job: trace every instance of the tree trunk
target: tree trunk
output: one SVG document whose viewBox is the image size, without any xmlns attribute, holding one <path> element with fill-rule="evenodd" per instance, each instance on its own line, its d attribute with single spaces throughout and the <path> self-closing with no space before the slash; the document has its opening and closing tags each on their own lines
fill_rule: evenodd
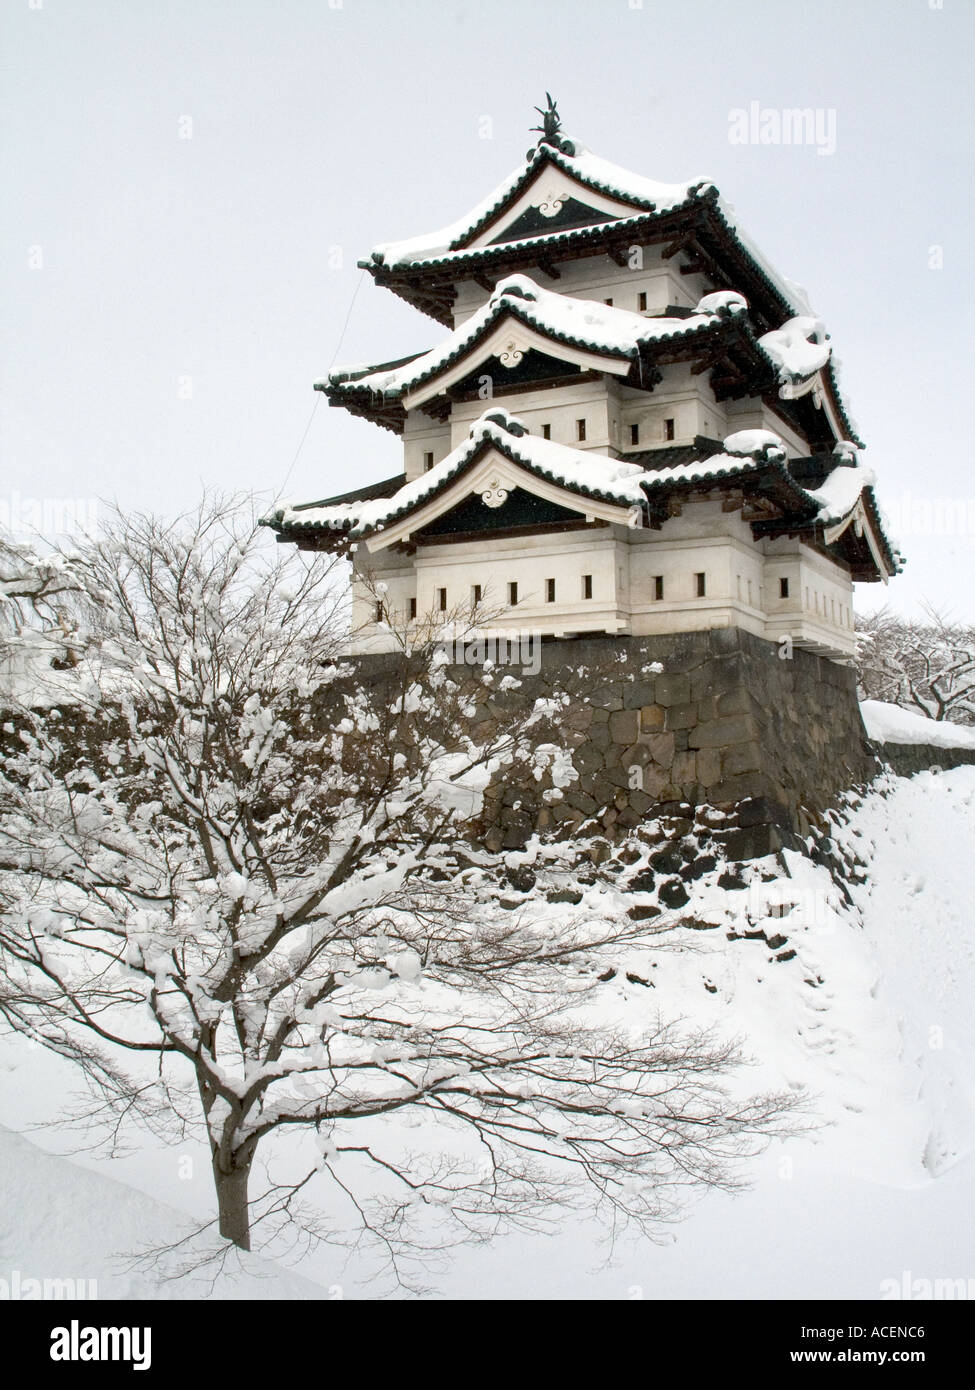
<svg viewBox="0 0 975 1390">
<path fill-rule="evenodd" d="M 250 1250 L 248 1187 L 250 1165 L 233 1169 L 228 1173 L 222 1172 L 214 1161 L 213 1170 L 218 1206 L 220 1235 L 244 1250 Z"/>
</svg>

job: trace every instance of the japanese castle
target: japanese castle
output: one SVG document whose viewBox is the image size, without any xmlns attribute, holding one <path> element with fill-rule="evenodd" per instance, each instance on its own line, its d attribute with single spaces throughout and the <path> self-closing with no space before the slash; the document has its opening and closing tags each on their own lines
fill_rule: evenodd
<svg viewBox="0 0 975 1390">
<path fill-rule="evenodd" d="M 537 140 L 520 167 L 471 212 L 446 229 L 375 248 L 363 265 L 373 278 L 445 328 L 440 346 L 396 361 L 332 372 L 316 385 L 330 401 L 402 437 L 402 471 L 384 481 L 332 498 L 282 507 L 266 520 L 282 542 L 348 554 L 353 561 L 353 652 L 392 651 L 410 631 L 422 637 L 451 626 L 562 637 L 601 633 L 634 636 L 733 627 L 843 661 L 854 654 L 853 582 L 888 581 L 901 562 L 884 533 L 873 485 L 839 387 L 828 334 L 798 287 L 778 274 L 746 236 L 712 182 L 665 185 L 625 171 L 565 136 L 551 98 Z"/>
</svg>

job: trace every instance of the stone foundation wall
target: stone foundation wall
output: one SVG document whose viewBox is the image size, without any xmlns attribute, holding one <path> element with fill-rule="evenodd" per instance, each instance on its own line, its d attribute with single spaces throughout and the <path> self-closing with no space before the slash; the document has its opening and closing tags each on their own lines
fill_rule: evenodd
<svg viewBox="0 0 975 1390">
<path fill-rule="evenodd" d="M 652 637 L 590 637 L 542 643 L 539 674 L 526 676 L 519 665 L 510 670 L 521 683 L 516 696 L 528 703 L 567 688 L 573 696 L 564 724 L 580 779 L 564 789 L 564 799 L 547 803 L 540 787 L 514 786 L 502 779 L 488 789 L 479 828 L 490 848 L 517 848 L 536 830 L 571 832 L 585 823 L 621 833 L 655 816 L 689 817 L 705 806 L 712 809 L 729 858 L 747 859 L 800 841 L 841 793 L 870 780 L 881 768 L 861 722 L 853 670 L 797 649 L 785 660 L 780 647 L 735 628 Z M 485 692 L 473 721 L 475 735 L 489 729 L 493 694 Z M 382 656 L 358 658 L 360 675 L 381 680 Z"/>
<path fill-rule="evenodd" d="M 944 770 L 963 765 L 975 765 L 975 749 L 916 744 L 883 743 L 876 745 L 879 756 L 897 775 L 910 776 L 921 771 L 937 769 Z"/>
</svg>

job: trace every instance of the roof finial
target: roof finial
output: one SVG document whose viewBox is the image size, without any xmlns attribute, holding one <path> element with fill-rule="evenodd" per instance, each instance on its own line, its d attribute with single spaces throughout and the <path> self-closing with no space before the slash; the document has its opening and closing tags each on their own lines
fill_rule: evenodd
<svg viewBox="0 0 975 1390">
<path fill-rule="evenodd" d="M 540 132 L 540 137 L 535 148 L 527 152 L 526 158 L 530 160 L 538 148 L 547 145 L 565 154 L 572 155 L 575 151 L 571 141 L 563 137 L 561 121 L 557 106 L 550 93 L 546 92 L 547 108 L 534 107 L 542 117 L 542 124 L 530 129 Z"/>
</svg>

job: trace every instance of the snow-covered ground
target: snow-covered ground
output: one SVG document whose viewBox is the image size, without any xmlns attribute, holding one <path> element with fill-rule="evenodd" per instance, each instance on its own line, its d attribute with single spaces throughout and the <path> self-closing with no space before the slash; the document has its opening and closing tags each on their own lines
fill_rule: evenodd
<svg viewBox="0 0 975 1390">
<path fill-rule="evenodd" d="M 25 1291 L 28 1281 L 72 1281 L 73 1292 L 80 1298 L 154 1299 L 221 1298 L 227 1299 L 320 1298 L 329 1294 L 308 1280 L 252 1255 L 233 1253 L 225 1271 L 216 1279 L 202 1271 L 170 1277 L 208 1243 L 188 1216 L 100 1171 L 96 1172 L 43 1150 L 24 1136 L 0 1127 L 0 1279 Z M 170 1245 L 186 1236 L 190 1240 L 180 1254 L 149 1260 L 147 1269 L 138 1257 L 151 1247 Z"/>
<path fill-rule="evenodd" d="M 946 720 L 940 721 L 929 719 L 920 713 L 890 703 L 873 700 L 863 700 L 860 704 L 863 721 L 869 737 L 879 743 L 919 744 L 937 747 L 975 749 L 975 728 L 960 725 Z"/>
<path fill-rule="evenodd" d="M 826 870 L 787 854 L 788 873 L 734 892 L 704 878 L 689 886 L 695 928 L 684 928 L 661 947 L 621 950 L 617 975 L 603 986 L 606 1013 L 629 1022 L 647 1011 L 713 1025 L 740 1038 L 755 1061 L 750 1087 L 806 1087 L 822 1126 L 803 1138 L 775 1144 L 749 1170 L 754 1186 L 739 1195 L 705 1194 L 657 1245 L 641 1239 L 621 1244 L 609 1264 L 601 1230 L 578 1215 L 557 1216 L 554 1235 L 517 1235 L 459 1253 L 427 1280 L 441 1295 L 465 1298 L 877 1298 L 890 1280 L 975 1279 L 975 1221 L 969 1196 L 975 1172 L 975 917 L 970 886 L 975 820 L 975 767 L 880 783 L 837 834 L 866 865 L 867 880 L 852 889 L 856 908 L 845 906 Z M 116 1255 L 184 1234 L 191 1218 L 211 1215 L 206 1155 L 198 1144 L 160 1150 L 144 1139 L 126 1158 L 50 1158 L 32 1146 L 67 1149 L 70 1140 L 57 1128 L 19 1137 L 0 1131 L 0 1279 L 13 1269 L 35 1277 L 97 1277 L 101 1296 L 197 1297 L 200 1283 L 160 1282 L 157 1271 L 128 1272 Z M 217 1291 L 218 1296 L 303 1297 L 369 1297 L 388 1293 L 369 1258 L 324 1247 L 298 1261 L 280 1251 L 277 1265 L 252 1256 Z M 0 1053 L 0 1123 L 14 1130 L 60 1113 L 71 1077 L 65 1062 L 9 1040 Z M 614 889 L 591 887 L 583 906 L 612 909 Z"/>
</svg>

